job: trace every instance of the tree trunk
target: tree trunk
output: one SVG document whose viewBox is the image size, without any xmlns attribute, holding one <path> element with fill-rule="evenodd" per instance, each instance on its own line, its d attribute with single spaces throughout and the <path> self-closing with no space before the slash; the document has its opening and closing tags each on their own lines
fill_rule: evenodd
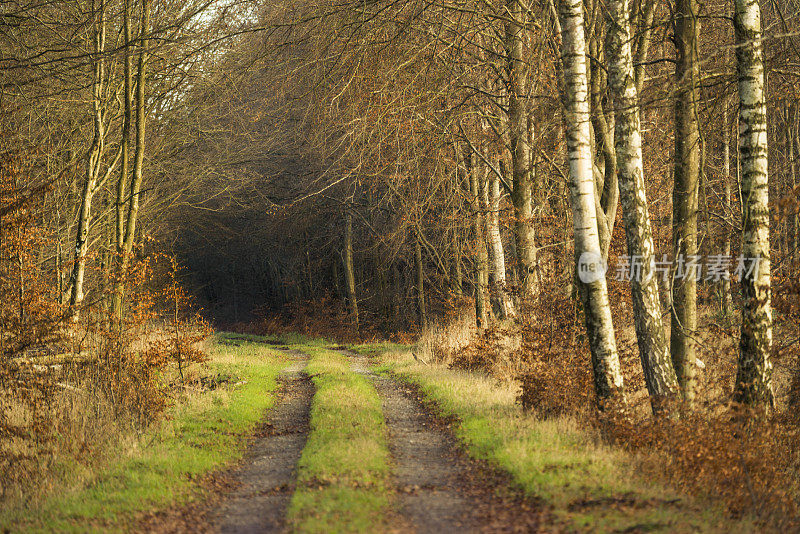
<svg viewBox="0 0 800 534">
<path fill-rule="evenodd" d="M 419 324 L 421 330 L 427 329 L 427 319 L 425 303 L 424 282 L 424 269 L 422 259 L 420 228 L 416 226 L 415 233 L 415 247 L 414 251 L 415 267 L 416 280 L 415 287 L 416 292 Z"/>
<path fill-rule="evenodd" d="M 86 156 L 86 176 L 78 215 L 74 261 L 70 279 L 69 313 L 73 322 L 79 321 L 79 309 L 84 299 L 84 287 L 86 260 L 88 250 L 92 203 L 97 187 L 104 147 L 103 94 L 104 89 L 103 85 L 105 73 L 104 56 L 105 34 L 105 16 L 103 0 L 100 1 L 99 9 L 95 9 L 94 2 L 92 8 L 94 37 L 94 45 L 92 95 L 93 139 Z"/>
<path fill-rule="evenodd" d="M 741 255 L 748 267 L 756 267 L 752 273 L 743 273 L 741 277 L 742 297 L 742 320 L 739 357 L 734 393 L 736 401 L 765 411 L 773 405 L 771 349 L 772 345 L 772 328 L 769 227 L 766 107 L 765 101 L 760 8 L 758 0 L 736 0 L 734 22 L 738 76 L 739 114 L 739 149 L 741 156 L 741 184 L 743 219 Z"/>
<path fill-rule="evenodd" d="M 355 277 L 353 255 L 353 238 L 352 215 L 348 208 L 346 215 L 346 221 L 344 247 L 344 264 L 347 293 L 347 297 L 352 321 L 357 331 L 359 327 L 359 317 Z"/>
<path fill-rule="evenodd" d="M 146 85 L 147 79 L 146 72 L 149 42 L 148 35 L 150 23 L 151 0 L 142 0 L 138 58 L 138 68 L 136 84 L 136 127 L 134 164 L 130 190 L 130 195 L 122 245 L 118 258 L 117 275 L 112 303 L 112 314 L 115 321 L 119 322 L 122 317 L 122 308 L 124 293 L 126 271 L 133 248 L 136 225 L 138 216 L 144 163 L 146 123 L 147 106 L 146 99 Z"/>
<path fill-rule="evenodd" d="M 613 0 L 608 3 L 607 54 L 609 69 L 609 87 L 616 115 L 615 128 L 615 148 L 618 179 L 631 273 L 631 289 L 636 333 L 643 370 L 654 413 L 669 412 L 675 405 L 679 390 L 666 340 L 654 260 L 654 246 L 645 189 L 638 103 L 631 49 L 630 15 L 629 0 Z"/>
<path fill-rule="evenodd" d="M 396 329 L 400 328 L 402 323 L 401 318 L 401 306 L 403 297 L 402 292 L 402 283 L 400 271 L 397 262 L 393 262 L 391 269 L 393 289 L 393 300 L 392 304 L 393 314 L 393 323 Z"/>
<path fill-rule="evenodd" d="M 603 259 L 607 260 L 616 219 L 619 196 L 616 155 L 614 147 L 614 114 L 607 114 L 602 102 L 605 91 L 605 71 L 601 68 L 592 68 L 592 63 L 587 63 L 587 73 L 590 77 L 590 101 L 593 141 L 593 169 L 595 181 L 595 208 L 597 212 L 599 238 Z M 602 61 L 603 49 L 600 45 L 599 31 L 591 37 L 589 44 L 590 56 Z"/>
<path fill-rule="evenodd" d="M 656 0 L 642 0 L 642 11 L 641 15 L 638 19 L 638 38 L 636 39 L 634 55 L 635 59 L 635 81 L 637 94 L 641 94 L 644 83 L 645 68 L 647 60 L 652 31 L 655 8 L 657 4 Z"/>
<path fill-rule="evenodd" d="M 624 399 L 624 386 L 618 357 L 599 239 L 592 162 L 590 110 L 588 98 L 588 84 L 586 70 L 586 46 L 584 32 L 583 6 L 581 0 L 562 0 L 559 5 L 559 16 L 562 34 L 561 58 L 564 76 L 563 96 L 567 126 L 566 136 L 569 162 L 569 173 L 575 244 L 575 261 L 582 274 L 579 283 L 592 359 L 595 387 L 600 407 L 615 397 Z"/>
<path fill-rule="evenodd" d="M 533 170 L 529 131 L 529 123 L 530 107 L 528 103 L 527 66 L 523 56 L 523 49 L 527 14 L 520 0 L 506 0 L 507 14 L 508 19 L 505 23 L 505 32 L 507 55 L 507 71 L 509 79 L 509 96 L 508 111 L 513 181 L 512 203 L 515 209 L 514 236 L 520 283 L 520 295 L 523 300 L 533 298 L 538 291 L 536 274 L 537 254 L 535 242 L 535 230 L 533 225 L 531 195 L 532 197 Z"/>
<path fill-rule="evenodd" d="M 132 118 L 133 94 L 132 67 L 132 53 L 131 49 L 133 45 L 131 25 L 131 4 L 132 0 L 124 0 L 123 26 L 124 42 L 124 60 L 123 64 L 124 90 L 124 107 L 121 137 L 121 148 L 122 160 L 119 178 L 117 183 L 115 208 L 116 214 L 116 252 L 119 257 L 123 252 L 125 217 L 125 191 L 130 169 L 129 155 L 130 133 Z"/>
<path fill-rule="evenodd" d="M 727 218 L 732 212 L 732 204 L 731 200 L 732 190 L 732 186 L 730 144 L 730 132 L 729 111 L 726 99 L 723 114 L 723 196 L 724 212 Z M 727 316 L 732 312 L 732 298 L 730 280 L 730 276 L 723 276 L 721 279 L 721 302 L 723 313 Z M 723 230 L 723 255 L 730 258 L 731 252 L 731 237 L 732 231 L 726 219 Z"/>
<path fill-rule="evenodd" d="M 479 170 L 474 164 L 475 155 L 470 154 L 471 163 L 468 170 L 473 216 L 473 225 L 475 236 L 475 258 L 474 262 L 475 268 L 474 294 L 476 310 L 476 323 L 478 328 L 484 328 L 488 326 L 487 294 L 488 290 L 488 254 L 486 246 L 484 218 L 482 212 L 480 198 L 481 193 L 479 183 L 484 178 L 478 176 Z"/>
<path fill-rule="evenodd" d="M 696 297 L 698 273 L 684 269 L 685 263 L 697 256 L 697 228 L 698 190 L 700 166 L 700 142 L 697 118 L 699 64 L 697 55 L 699 27 L 699 8 L 697 0 L 677 0 L 674 18 L 677 61 L 675 72 L 676 85 L 675 112 L 675 148 L 672 233 L 675 268 L 673 280 L 671 324 L 671 353 L 674 367 L 685 401 L 690 405 L 695 397 L 696 351 L 694 339 L 697 333 L 697 320 Z"/>
<path fill-rule="evenodd" d="M 791 265 L 794 256 L 797 252 L 798 242 L 798 231 L 800 230 L 798 223 L 798 209 L 796 193 L 797 189 L 797 149 L 796 145 L 797 141 L 796 130 L 797 124 L 796 105 L 793 101 L 789 106 L 786 129 L 791 186 L 791 191 L 790 195 L 795 195 L 795 203 L 789 203 L 789 219 L 788 223 L 789 229 L 789 235 L 787 247 L 790 256 L 788 260 Z"/>
<path fill-rule="evenodd" d="M 500 319 L 507 319 L 516 316 L 512 300 L 507 287 L 505 257 L 500 228 L 499 215 L 501 195 L 499 177 L 493 173 L 489 182 L 489 203 L 487 215 L 487 232 L 491 249 L 493 281 L 493 292 L 497 296 Z"/>
</svg>

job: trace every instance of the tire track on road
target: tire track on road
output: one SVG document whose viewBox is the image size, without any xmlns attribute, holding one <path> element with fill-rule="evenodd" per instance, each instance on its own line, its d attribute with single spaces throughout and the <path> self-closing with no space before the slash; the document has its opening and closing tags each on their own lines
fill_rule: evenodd
<svg viewBox="0 0 800 534">
<path fill-rule="evenodd" d="M 348 351 L 338 350 L 352 359 L 352 369 L 371 378 L 382 400 L 385 421 L 389 434 L 389 447 L 395 464 L 394 475 L 401 519 L 419 533 L 468 532 L 537 532 L 542 530 L 542 509 L 537 503 L 522 496 L 519 491 L 511 489 L 509 477 L 467 456 L 445 422 L 435 416 L 423 405 L 415 388 L 393 379 L 378 376 L 370 371 L 367 358 Z"/>
<path fill-rule="evenodd" d="M 313 383 L 303 371 L 308 357 L 298 351 L 294 351 L 297 356 L 303 358 L 286 369 L 283 379 L 283 395 L 261 426 L 254 441 L 249 447 L 240 466 L 231 475 L 237 487 L 222 505 L 215 520 L 216 530 L 222 533 L 239 534 L 285 531 L 286 510 L 294 490 L 296 477 L 296 466 L 306 442 L 309 431 L 309 413 L 314 391 Z"/>
</svg>

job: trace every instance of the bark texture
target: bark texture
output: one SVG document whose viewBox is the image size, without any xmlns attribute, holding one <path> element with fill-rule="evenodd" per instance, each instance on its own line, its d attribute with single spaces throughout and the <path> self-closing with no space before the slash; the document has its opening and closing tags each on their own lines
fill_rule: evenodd
<svg viewBox="0 0 800 534">
<path fill-rule="evenodd" d="M 136 87 L 136 122 L 134 163 L 129 194 L 128 207 L 121 248 L 118 254 L 117 278 L 112 301 L 112 315 L 116 321 L 120 321 L 122 317 L 125 277 L 133 247 L 139 208 L 141 190 L 144 174 L 144 161 L 147 109 L 146 94 L 148 55 L 149 43 L 148 34 L 150 30 L 151 0 L 142 0 L 139 34 L 139 44 Z"/>
<path fill-rule="evenodd" d="M 729 110 L 726 102 L 724 106 L 723 137 L 723 193 L 724 197 L 723 202 L 726 216 L 730 216 L 732 212 L 732 184 L 730 147 L 731 141 L 729 117 Z M 732 312 L 732 298 L 730 280 L 730 276 L 724 276 L 721 280 L 721 305 L 723 312 L 726 316 Z M 723 231 L 723 254 L 728 258 L 731 254 L 731 230 L 729 225 L 725 223 Z"/>
<path fill-rule="evenodd" d="M 772 326 L 769 227 L 767 152 L 767 133 L 761 29 L 761 14 L 758 0 L 736 0 L 734 22 L 738 79 L 739 113 L 739 149 L 741 165 L 741 186 L 743 221 L 741 255 L 748 260 L 757 259 L 757 269 L 752 273 L 744 273 L 741 278 L 742 300 L 742 320 L 739 359 L 733 399 L 741 403 L 765 410 L 773 405 L 771 349 L 772 345 Z"/>
<path fill-rule="evenodd" d="M 116 218 L 115 240 L 117 254 L 121 255 L 123 250 L 125 219 L 125 191 L 130 169 L 130 132 L 132 121 L 133 99 L 132 61 L 133 57 L 131 49 L 133 45 L 131 23 L 132 12 L 131 7 L 132 0 L 125 0 L 123 17 L 124 55 L 123 67 L 124 89 L 123 95 L 124 105 L 121 139 L 121 152 L 122 160 L 119 178 L 117 183 L 115 208 Z"/>
<path fill-rule="evenodd" d="M 506 0 L 506 8 L 505 35 L 507 54 L 509 138 L 511 151 L 513 188 L 512 201 L 515 211 L 514 234 L 519 276 L 520 294 L 523 299 L 530 299 L 537 294 L 537 280 L 536 275 L 537 253 L 535 242 L 535 229 L 532 217 L 532 188 L 534 179 L 531 149 L 531 133 L 529 129 L 530 107 L 528 102 L 527 65 L 523 56 L 527 14 L 520 0 Z"/>
<path fill-rule="evenodd" d="M 471 162 L 469 166 L 468 173 L 470 188 L 470 193 L 473 215 L 473 226 L 475 237 L 475 252 L 474 295 L 476 310 L 476 321 L 478 328 L 485 328 L 488 324 L 487 294 L 488 290 L 488 254 L 486 246 L 484 218 L 482 212 L 480 199 L 481 195 L 481 189 L 480 182 L 484 180 L 485 176 L 479 176 L 479 170 L 474 164 L 474 154 L 469 156 Z"/>
<path fill-rule="evenodd" d="M 696 302 L 697 286 L 696 275 L 687 271 L 681 272 L 682 262 L 697 255 L 697 228 L 698 190 L 700 170 L 700 140 L 697 117 L 698 86 L 699 78 L 698 44 L 699 24 L 698 18 L 699 8 L 697 0 L 678 0 L 675 7 L 676 81 L 675 116 L 675 151 L 673 205 L 673 252 L 677 267 L 673 280 L 671 326 L 671 352 L 673 363 L 686 403 L 691 405 L 695 397 L 696 351 L 697 315 Z"/>
<path fill-rule="evenodd" d="M 85 273 L 89 241 L 89 234 L 92 217 L 92 204 L 94 196 L 103 184 L 104 180 L 100 175 L 102 169 L 106 135 L 104 102 L 105 84 L 105 45 L 106 35 L 105 4 L 102 0 L 92 4 L 93 53 L 92 62 L 92 115 L 93 135 L 91 145 L 86 154 L 85 167 L 85 179 L 77 221 L 74 259 L 69 282 L 69 315 L 75 323 L 79 318 L 79 311 L 84 299 L 84 289 Z M 113 172 L 113 167 L 109 165 L 108 174 Z"/>
<path fill-rule="evenodd" d="M 580 0 L 562 0 L 559 5 L 559 16 L 562 33 L 561 59 L 564 73 L 563 97 L 567 127 L 566 134 L 569 164 L 570 193 L 572 205 L 576 262 L 580 268 L 582 263 L 598 269 L 602 257 L 598 233 L 592 161 L 590 112 L 586 68 L 586 46 L 584 32 L 583 6 Z M 609 302 L 605 276 L 601 274 L 588 282 L 578 281 L 592 357 L 595 386 L 598 398 L 601 403 L 615 397 L 624 395 L 623 379 L 620 368 Z"/>
<path fill-rule="evenodd" d="M 655 276 L 654 247 L 644 181 L 638 98 L 632 61 L 629 0 L 611 0 L 608 5 L 607 30 L 607 55 L 609 63 L 609 87 L 616 115 L 615 136 L 616 165 L 631 273 L 631 288 L 635 325 L 640 355 L 646 383 L 654 412 L 658 413 L 673 406 L 679 391 L 666 340 L 657 280 Z"/>
<path fill-rule="evenodd" d="M 505 255 L 500 227 L 499 215 L 501 196 L 499 177 L 493 174 L 489 181 L 488 188 L 487 233 L 491 250 L 493 282 L 493 292 L 496 297 L 499 311 L 500 319 L 507 319 L 515 316 L 515 309 L 507 285 Z"/>
</svg>

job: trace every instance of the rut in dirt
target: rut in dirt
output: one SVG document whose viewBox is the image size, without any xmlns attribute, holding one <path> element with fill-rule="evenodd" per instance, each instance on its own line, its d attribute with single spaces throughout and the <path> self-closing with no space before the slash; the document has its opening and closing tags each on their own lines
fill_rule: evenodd
<svg viewBox="0 0 800 534">
<path fill-rule="evenodd" d="M 424 406 L 416 389 L 393 379 L 375 375 L 369 370 L 367 358 L 345 351 L 339 351 L 351 358 L 353 370 L 369 377 L 373 382 L 382 400 L 384 418 L 388 431 L 389 447 L 394 463 L 394 480 L 398 496 L 400 520 L 403 524 L 402 531 L 440 534 L 446 532 L 535 532 L 543 530 L 545 512 L 540 504 L 523 496 L 519 490 L 514 489 L 508 476 L 481 462 L 470 459 L 463 451 L 447 423 L 434 415 Z"/>
<path fill-rule="evenodd" d="M 299 361 L 284 372 L 282 397 L 256 435 L 254 442 L 249 446 L 241 465 L 232 474 L 237 487 L 223 504 L 215 519 L 215 530 L 222 533 L 238 534 L 272 532 L 280 532 L 286 529 L 285 520 L 286 510 L 294 490 L 296 474 L 296 465 L 302 453 L 309 431 L 309 412 L 314 390 L 313 383 L 303 371 L 306 361 Z"/>
</svg>

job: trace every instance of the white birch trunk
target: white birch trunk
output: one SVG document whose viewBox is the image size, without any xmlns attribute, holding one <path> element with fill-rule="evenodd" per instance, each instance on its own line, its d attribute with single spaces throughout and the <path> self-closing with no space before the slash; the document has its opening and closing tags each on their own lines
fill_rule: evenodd
<svg viewBox="0 0 800 534">
<path fill-rule="evenodd" d="M 144 162 L 147 110 L 146 96 L 147 70 L 149 51 L 149 40 L 151 9 L 151 0 L 143 0 L 141 8 L 141 19 L 140 24 L 138 68 L 136 84 L 136 123 L 134 163 L 130 189 L 130 197 L 121 248 L 118 252 L 117 278 L 112 301 L 112 314 L 116 321 L 120 321 L 122 317 L 122 306 L 124 294 L 125 275 L 133 248 L 144 172 Z"/>
<path fill-rule="evenodd" d="M 469 158 L 470 162 L 468 172 L 471 202 L 473 214 L 473 226 L 475 237 L 475 257 L 474 261 L 475 269 L 473 286 L 476 310 L 476 324 L 479 329 L 487 328 L 489 316 L 487 304 L 488 280 L 488 255 L 486 246 L 484 218 L 481 207 L 481 192 L 480 181 L 484 179 L 479 174 L 479 170 L 475 162 L 475 154 L 470 154 Z"/>
<path fill-rule="evenodd" d="M 756 273 L 742 276 L 742 322 L 738 366 L 733 399 L 741 403 L 762 409 L 769 409 L 773 404 L 771 349 L 772 345 L 772 327 L 768 191 L 767 134 L 760 8 L 758 0 L 736 0 L 734 22 L 738 76 L 739 114 L 739 147 L 741 166 L 741 185 L 743 220 L 741 254 L 747 261 L 757 259 L 758 267 Z"/>
<path fill-rule="evenodd" d="M 505 259 L 501 233 L 499 217 L 501 194 L 499 177 L 492 173 L 489 183 L 489 192 L 487 220 L 487 232 L 491 253 L 493 280 L 494 284 L 493 291 L 497 296 L 501 319 L 511 318 L 515 316 L 514 306 L 508 290 L 507 283 Z"/>
<path fill-rule="evenodd" d="M 727 218 L 732 212 L 732 204 L 731 200 L 732 190 L 731 160 L 730 147 L 731 141 L 728 103 L 727 98 L 724 105 L 723 126 L 723 189 L 724 199 L 723 204 L 725 209 L 726 219 L 723 230 L 724 234 L 723 249 L 723 255 L 727 257 L 731 256 L 731 231 L 730 227 L 727 223 Z M 730 314 L 732 309 L 732 297 L 731 292 L 730 277 L 723 277 L 721 280 L 721 296 L 722 310 L 726 316 Z"/>
<path fill-rule="evenodd" d="M 69 312 L 71 320 L 76 323 L 79 319 L 79 310 L 84 298 L 85 269 L 88 250 L 92 202 L 97 186 L 103 152 L 105 136 L 102 105 L 105 68 L 103 55 L 105 42 L 105 17 L 103 0 L 101 0 L 100 8 L 95 10 L 93 5 L 94 52 L 92 76 L 92 99 L 93 139 L 86 156 L 86 175 L 78 217 L 74 261 L 70 278 Z"/>
<path fill-rule="evenodd" d="M 605 277 L 599 240 L 595 204 L 595 186 L 593 178 L 591 140 L 591 129 L 586 61 L 583 9 L 581 0 L 562 0 L 559 5 L 559 16 L 562 33 L 562 50 L 561 55 L 564 77 L 564 99 L 567 127 L 566 136 L 568 151 L 570 188 L 573 218 L 576 263 L 587 275 L 579 283 L 592 359 L 596 392 L 601 405 L 613 397 L 624 396 L 623 379 L 620 368 Z M 598 273 L 591 277 L 592 268 Z"/>
<path fill-rule="evenodd" d="M 640 272 L 633 271 L 631 289 L 636 333 L 643 370 L 654 413 L 660 413 L 673 407 L 679 391 L 665 335 L 658 285 L 654 270 L 654 246 L 645 189 L 638 103 L 631 49 L 630 18 L 629 0 L 611 0 L 608 5 L 607 32 L 607 55 L 609 67 L 609 87 L 616 115 L 615 132 L 615 145 L 618 181 L 625 228 L 629 260 L 632 266 L 640 263 Z"/>
</svg>

